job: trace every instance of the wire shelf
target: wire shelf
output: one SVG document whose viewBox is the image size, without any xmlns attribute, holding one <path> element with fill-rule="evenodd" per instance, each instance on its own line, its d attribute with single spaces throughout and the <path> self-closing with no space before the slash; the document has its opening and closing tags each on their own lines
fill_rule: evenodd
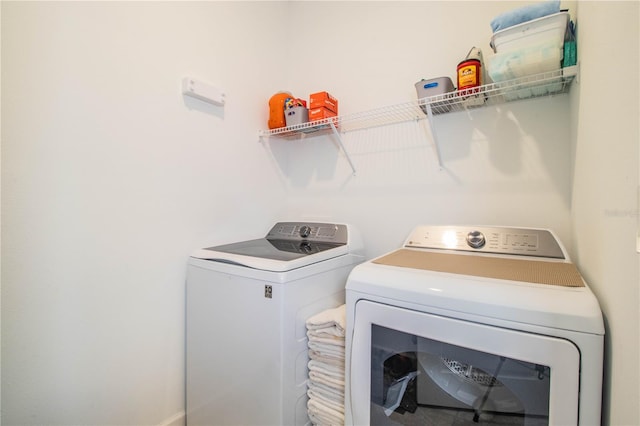
<svg viewBox="0 0 640 426">
<path fill-rule="evenodd" d="M 259 137 L 278 136 L 287 137 L 325 130 L 344 132 L 405 122 L 426 119 L 430 107 L 432 115 L 436 115 L 455 112 L 485 106 L 495 105 L 513 101 L 557 94 L 567 93 L 573 80 L 577 74 L 577 65 L 557 70 L 485 85 L 470 89 L 419 99 L 412 101 L 374 109 L 276 129 L 259 131 Z"/>
</svg>

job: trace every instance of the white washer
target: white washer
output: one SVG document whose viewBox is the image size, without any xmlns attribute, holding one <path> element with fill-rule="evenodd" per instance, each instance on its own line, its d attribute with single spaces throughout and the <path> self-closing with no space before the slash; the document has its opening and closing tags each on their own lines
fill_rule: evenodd
<svg viewBox="0 0 640 426">
<path fill-rule="evenodd" d="M 416 424 L 451 424 L 454 418 L 460 425 L 492 418 L 498 424 L 551 425 L 600 425 L 604 332 L 602 315 L 597 300 L 569 259 L 559 240 L 548 230 L 499 227 L 420 226 L 410 234 L 402 248 L 353 268 L 347 283 L 346 424 Z"/>
<path fill-rule="evenodd" d="M 308 423 L 306 390 L 308 352 L 305 320 L 315 313 L 344 304 L 344 289 L 348 274 L 356 264 L 363 261 L 361 238 L 352 226 L 341 224 L 282 222 L 277 224 L 262 238 L 197 250 L 189 260 L 186 287 L 186 371 L 186 416 L 188 425 L 302 425 Z"/>
</svg>

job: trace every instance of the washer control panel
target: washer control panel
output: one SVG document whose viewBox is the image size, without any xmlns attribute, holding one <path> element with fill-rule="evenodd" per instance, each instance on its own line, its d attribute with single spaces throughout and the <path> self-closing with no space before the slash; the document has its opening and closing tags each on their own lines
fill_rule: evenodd
<svg viewBox="0 0 640 426">
<path fill-rule="evenodd" d="M 454 226 L 420 226 L 415 228 L 405 242 L 404 247 L 432 249 L 445 249 L 452 250 L 541 257 L 563 259 L 567 258 L 566 253 L 554 235 L 548 230 L 538 229 L 507 227 L 476 227 Z"/>
<path fill-rule="evenodd" d="M 341 224 L 319 223 L 291 222 L 280 222 L 275 224 L 265 237 L 270 240 L 304 240 L 318 242 L 328 242 L 338 244 L 348 244 L 348 230 L 346 225 Z"/>
</svg>

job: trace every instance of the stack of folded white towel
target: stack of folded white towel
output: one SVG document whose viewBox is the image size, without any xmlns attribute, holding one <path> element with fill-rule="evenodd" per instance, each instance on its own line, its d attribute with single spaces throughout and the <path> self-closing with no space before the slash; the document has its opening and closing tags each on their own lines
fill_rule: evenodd
<svg viewBox="0 0 640 426">
<path fill-rule="evenodd" d="M 345 347 L 346 305 L 326 310 L 311 317 L 306 321 L 309 352 L 308 406 L 308 415 L 313 425 L 344 425 L 344 397 L 345 375 Z"/>
</svg>

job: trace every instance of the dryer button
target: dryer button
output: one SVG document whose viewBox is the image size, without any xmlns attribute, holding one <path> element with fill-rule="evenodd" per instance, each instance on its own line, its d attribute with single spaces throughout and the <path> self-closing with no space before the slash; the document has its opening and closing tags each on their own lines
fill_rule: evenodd
<svg viewBox="0 0 640 426">
<path fill-rule="evenodd" d="M 472 231 L 467 234 L 466 240 L 468 245 L 473 248 L 478 249 L 484 246 L 486 241 L 484 235 L 479 231 Z"/>
</svg>

